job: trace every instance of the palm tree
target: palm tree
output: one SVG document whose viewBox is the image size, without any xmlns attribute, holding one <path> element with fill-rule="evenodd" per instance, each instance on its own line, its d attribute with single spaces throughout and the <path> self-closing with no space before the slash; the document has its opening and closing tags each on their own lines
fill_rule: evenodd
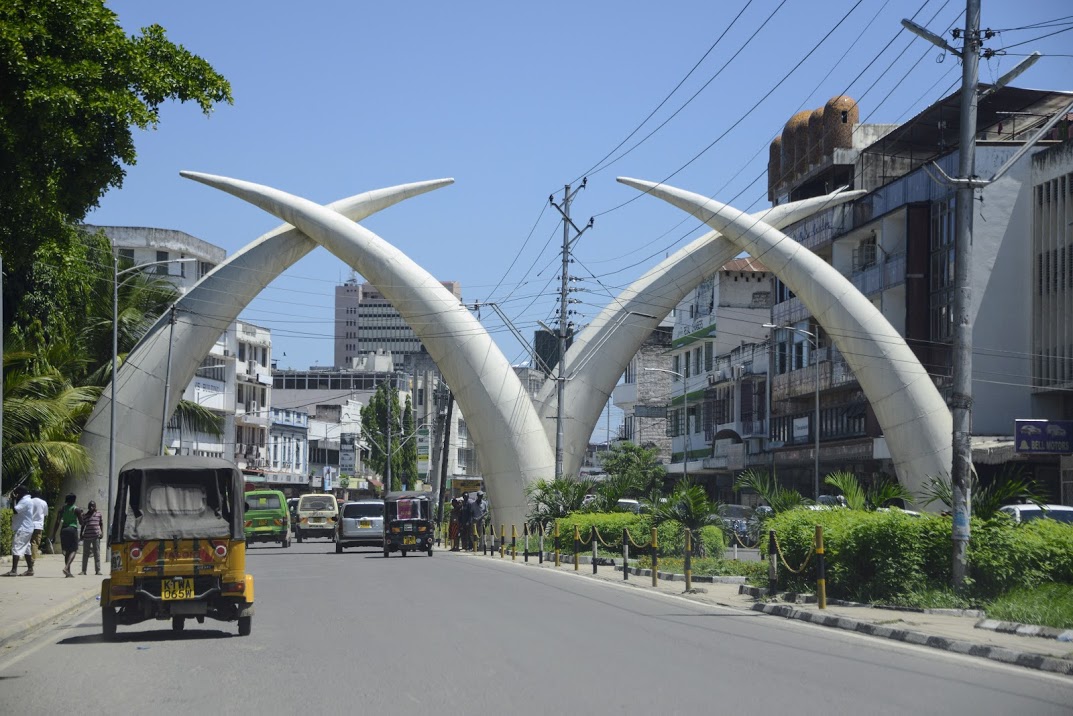
<svg viewBox="0 0 1073 716">
<path fill-rule="evenodd" d="M 840 491 L 845 499 L 847 508 L 858 510 L 873 510 L 883 507 L 896 500 L 911 501 L 913 496 L 905 487 L 885 477 L 881 478 L 866 488 L 862 487 L 857 477 L 852 472 L 840 471 L 825 476 L 825 483 L 834 487 Z"/>
<path fill-rule="evenodd" d="M 736 479 L 734 485 L 734 491 L 751 490 L 757 493 L 771 508 L 775 514 L 811 503 L 796 490 L 780 486 L 774 475 L 761 470 L 750 469 L 743 472 Z"/>
<path fill-rule="evenodd" d="M 4 352 L 3 437 L 3 474 L 12 476 L 32 489 L 40 489 L 51 495 L 57 494 L 62 480 L 66 477 L 87 472 L 91 466 L 88 452 L 78 443 L 82 425 L 91 412 L 100 392 L 100 388 L 87 386 L 77 387 L 58 369 L 43 358 L 14 346 Z"/>
<path fill-rule="evenodd" d="M 1019 466 L 1006 465 L 988 486 L 981 489 L 975 467 L 970 472 L 971 511 L 974 516 L 986 519 L 996 516 L 1003 505 L 1014 503 L 1031 502 L 1038 505 L 1046 502 L 1046 496 L 1035 481 L 1023 477 L 1023 468 Z M 945 504 L 949 510 L 953 503 L 952 487 L 948 477 L 930 476 L 919 496 L 925 506 L 937 501 Z"/>
<path fill-rule="evenodd" d="M 586 496 L 596 483 L 590 479 L 580 479 L 560 478 L 552 481 L 540 479 L 526 488 L 530 509 L 527 519 L 544 525 L 553 520 L 564 517 L 581 509 Z"/>
<path fill-rule="evenodd" d="M 722 526 L 722 520 L 718 514 L 718 505 L 712 502 L 703 488 L 685 480 L 678 483 L 666 502 L 660 503 L 653 510 L 654 523 L 658 525 L 670 520 L 674 520 L 693 533 L 693 553 L 699 556 L 705 556 L 704 544 L 700 537 L 700 532 L 703 527 L 714 525 Z"/>
</svg>

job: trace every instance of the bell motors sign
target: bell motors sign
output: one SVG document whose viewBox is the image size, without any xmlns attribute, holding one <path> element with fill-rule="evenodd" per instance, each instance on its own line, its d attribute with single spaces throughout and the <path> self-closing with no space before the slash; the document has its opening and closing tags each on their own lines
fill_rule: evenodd
<svg viewBox="0 0 1073 716">
<path fill-rule="evenodd" d="M 1015 424 L 1015 452 L 1019 453 L 1040 454 L 1068 454 L 1073 453 L 1073 421 L 1060 421 L 1025 419 L 1016 419 Z"/>
</svg>

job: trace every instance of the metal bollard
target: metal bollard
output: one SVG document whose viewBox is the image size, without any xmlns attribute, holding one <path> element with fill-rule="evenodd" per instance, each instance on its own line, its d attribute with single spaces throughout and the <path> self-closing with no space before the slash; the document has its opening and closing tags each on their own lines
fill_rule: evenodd
<svg viewBox="0 0 1073 716">
<path fill-rule="evenodd" d="M 579 527 L 575 524 L 574 527 L 574 537 L 573 564 L 575 572 L 579 570 L 579 560 L 580 538 Z"/>
<path fill-rule="evenodd" d="M 481 538 L 481 542 L 483 554 L 486 555 L 488 554 L 488 532 L 491 531 L 491 525 L 482 523 Z"/>
<path fill-rule="evenodd" d="M 818 605 L 819 609 L 826 609 L 825 561 L 825 554 L 823 538 L 823 529 L 822 525 L 816 525 L 815 532 L 815 545 L 817 560 L 817 591 Z"/>
<path fill-rule="evenodd" d="M 685 532 L 684 574 L 685 578 L 685 591 L 688 592 L 692 589 L 691 583 L 692 577 L 691 560 L 692 544 L 692 534 L 691 530 L 687 528 Z"/>
<path fill-rule="evenodd" d="M 559 550 L 560 534 L 559 524 L 557 520 L 554 525 L 554 563 L 555 567 L 560 567 L 560 548 Z"/>
<path fill-rule="evenodd" d="M 627 528 L 623 528 L 622 540 L 623 556 L 623 573 L 624 581 L 628 581 L 629 571 L 629 564 L 628 560 L 629 552 L 629 536 Z"/>
<path fill-rule="evenodd" d="M 503 559 L 505 552 L 505 525 L 501 523 L 499 542 L 500 542 L 499 548 L 500 558 Z"/>
<path fill-rule="evenodd" d="M 658 542 L 657 529 L 652 527 L 651 532 L 652 566 L 652 586 L 656 587 L 658 583 Z"/>
<path fill-rule="evenodd" d="M 516 525 L 512 525 L 512 545 L 511 549 L 512 557 L 512 561 L 516 561 L 517 551 L 516 547 L 517 535 Z"/>
<path fill-rule="evenodd" d="M 595 527 L 592 527 L 591 542 L 591 551 L 592 571 L 593 575 L 597 574 L 597 559 L 598 559 L 596 531 Z"/>
<path fill-rule="evenodd" d="M 475 554 L 477 553 L 479 539 L 477 525 L 473 523 L 471 527 L 472 532 L 471 541 L 471 545 L 472 553 Z"/>
<path fill-rule="evenodd" d="M 541 523 L 538 539 L 538 564 L 542 564 L 544 559 L 544 527 Z"/>
<path fill-rule="evenodd" d="M 524 538 L 523 554 L 524 562 L 528 564 L 529 552 L 528 547 L 530 534 L 529 530 L 529 526 L 528 522 L 523 525 L 523 540 Z"/>
<path fill-rule="evenodd" d="M 774 530 L 769 530 L 768 560 L 769 562 L 768 572 L 769 582 L 769 595 L 774 596 L 777 592 L 777 573 L 776 534 Z"/>
</svg>

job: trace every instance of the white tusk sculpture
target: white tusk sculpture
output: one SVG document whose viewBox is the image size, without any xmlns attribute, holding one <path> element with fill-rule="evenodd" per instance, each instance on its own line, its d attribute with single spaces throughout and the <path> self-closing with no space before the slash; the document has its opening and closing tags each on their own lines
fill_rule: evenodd
<svg viewBox="0 0 1073 716">
<path fill-rule="evenodd" d="M 221 335 L 253 299 L 282 272 L 319 245 L 294 227 L 285 225 L 265 234 L 222 262 L 176 302 L 176 322 L 172 336 L 168 312 L 159 319 L 129 354 L 116 374 L 116 471 L 132 459 L 155 455 L 159 452 L 169 342 L 172 348 L 167 415 L 171 415 L 198 366 Z M 93 472 L 87 476 L 89 488 L 102 506 L 108 493 L 108 477 L 111 389 L 106 386 L 83 431 L 81 442 L 92 458 Z M 354 222 L 407 199 L 453 183 L 454 179 L 440 179 L 379 189 L 336 201 L 327 207 Z M 78 480 L 64 486 L 71 492 L 86 491 L 86 481 Z"/>
<path fill-rule="evenodd" d="M 566 354 L 567 382 L 564 391 L 564 419 L 569 419 L 572 429 L 564 434 L 564 475 L 575 475 L 580 468 L 589 439 L 602 411 L 618 380 L 651 331 L 702 281 L 740 253 L 740 249 L 717 231 L 710 231 L 662 261 L 625 289 L 584 329 L 576 336 Z M 824 209 L 850 201 L 866 193 L 862 191 L 838 191 L 831 194 L 776 206 L 752 215 L 750 219 L 781 228 L 798 222 Z M 536 398 L 549 440 L 553 445 L 555 438 L 556 392 L 554 381 L 548 381 Z"/>
<path fill-rule="evenodd" d="M 822 326 L 852 368 L 882 427 L 900 483 L 917 494 L 929 476 L 949 475 L 952 461 L 952 416 L 932 380 L 906 342 L 881 313 L 842 274 L 805 247 L 774 228 L 738 210 L 698 194 L 662 184 L 621 177 L 617 181 L 658 197 L 700 219 L 764 264 L 792 290 Z"/>
<path fill-rule="evenodd" d="M 193 172 L 180 172 L 183 176 L 235 195 L 293 225 L 359 271 L 390 301 L 420 338 L 450 386 L 482 451 L 484 481 L 498 522 L 520 525 L 525 523 L 527 508 L 525 487 L 534 480 L 552 476 L 555 461 L 534 406 L 510 364 L 484 328 L 438 280 L 397 249 L 367 229 L 314 202 L 263 185 Z"/>
</svg>

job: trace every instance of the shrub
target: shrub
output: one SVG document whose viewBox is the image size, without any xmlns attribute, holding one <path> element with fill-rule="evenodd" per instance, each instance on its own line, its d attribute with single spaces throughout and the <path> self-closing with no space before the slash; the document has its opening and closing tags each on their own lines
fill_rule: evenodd
<svg viewBox="0 0 1073 716">
<path fill-rule="evenodd" d="M 0 554 L 10 555 L 12 546 L 12 523 L 13 511 L 9 508 L 0 508 Z"/>
<path fill-rule="evenodd" d="M 818 511 L 799 509 L 777 514 L 768 523 L 775 530 L 785 559 L 796 570 L 812 549 L 816 524 L 824 526 L 828 594 L 834 597 L 895 603 L 930 590 L 943 590 L 949 586 L 951 570 L 951 519 L 929 514 L 914 517 L 900 511 L 866 512 L 839 509 Z M 1018 587 L 1032 587 L 1051 582 L 1073 584 L 1073 526 L 1050 520 L 1037 520 L 1018 525 L 1002 515 L 991 520 L 972 520 L 972 537 L 968 553 L 972 592 L 979 597 L 993 596 Z M 814 571 L 811 567 L 796 576 L 780 565 L 779 587 L 801 591 L 814 589 Z"/>
<path fill-rule="evenodd" d="M 610 551 L 616 554 L 622 554 L 622 529 L 628 528 L 633 539 L 639 543 L 648 543 L 651 523 L 649 517 L 627 512 L 615 512 L 613 513 L 575 513 L 557 520 L 560 531 L 560 551 L 572 554 L 574 548 L 573 543 L 574 525 L 578 527 L 582 542 L 580 549 L 582 553 L 590 551 L 591 528 L 596 527 L 599 536 L 607 545 L 600 544 L 600 549 Z M 550 534 L 545 540 L 545 549 L 550 551 L 555 548 Z"/>
</svg>

